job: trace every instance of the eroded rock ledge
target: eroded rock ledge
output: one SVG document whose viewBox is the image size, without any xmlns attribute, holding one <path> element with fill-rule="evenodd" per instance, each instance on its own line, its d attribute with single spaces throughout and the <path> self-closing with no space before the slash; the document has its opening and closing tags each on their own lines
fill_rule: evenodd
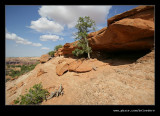
<svg viewBox="0 0 160 116">
<path fill-rule="evenodd" d="M 56 67 L 56 74 L 59 76 L 63 75 L 64 73 L 68 71 L 73 72 L 82 73 L 91 71 L 92 69 L 96 70 L 96 68 L 103 66 L 104 66 L 108 63 L 104 63 L 100 61 L 99 61 L 96 59 L 88 59 L 90 60 L 82 59 L 77 59 L 79 60 L 75 59 L 69 59 L 68 58 L 58 61 L 58 63 Z"/>
<path fill-rule="evenodd" d="M 120 14 L 114 16 L 109 19 L 108 20 L 108 27 L 105 27 L 100 30 L 88 34 L 88 37 L 89 43 L 92 48 L 93 52 L 96 51 L 104 51 L 108 52 L 121 51 L 136 51 L 152 49 L 154 46 L 154 6 L 139 6 L 135 8 Z M 67 43 L 62 47 L 64 48 L 59 49 L 57 53 L 55 53 L 55 56 L 65 55 L 68 56 L 73 56 L 72 51 L 77 47 L 73 45 L 77 42 L 72 42 L 74 43 Z"/>
</svg>

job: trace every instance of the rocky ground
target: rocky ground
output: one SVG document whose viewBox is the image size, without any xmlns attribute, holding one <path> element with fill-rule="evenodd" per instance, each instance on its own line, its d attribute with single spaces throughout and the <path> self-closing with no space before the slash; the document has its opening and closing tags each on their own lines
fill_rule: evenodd
<svg viewBox="0 0 160 116">
<path fill-rule="evenodd" d="M 126 59 L 115 57 L 117 58 L 110 58 L 103 60 L 99 60 L 103 65 L 99 66 L 96 70 L 92 70 L 88 72 L 83 73 L 69 72 L 69 71 L 60 76 L 56 75 L 56 66 L 60 60 L 68 59 L 70 58 L 64 58 L 63 56 L 59 57 L 55 57 L 51 59 L 47 62 L 42 64 L 38 64 L 35 69 L 28 73 L 19 77 L 18 79 L 11 81 L 6 82 L 6 105 L 13 104 L 13 100 L 17 98 L 19 95 L 24 94 L 26 89 L 28 89 L 34 85 L 38 83 L 42 82 L 43 88 L 44 88 L 51 92 L 58 88 L 61 83 L 64 89 L 64 96 L 54 97 L 49 100 L 42 102 L 42 105 L 154 105 L 155 103 L 155 90 L 154 67 L 154 51 L 153 51 L 137 59 Z M 94 64 L 94 59 L 93 62 Z"/>
</svg>

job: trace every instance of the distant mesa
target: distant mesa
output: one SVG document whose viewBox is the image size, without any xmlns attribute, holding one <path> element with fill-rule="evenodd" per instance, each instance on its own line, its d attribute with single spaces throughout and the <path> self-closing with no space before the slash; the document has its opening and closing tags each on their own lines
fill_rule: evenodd
<svg viewBox="0 0 160 116">
<path fill-rule="evenodd" d="M 14 58 L 10 57 L 12 58 L 6 58 L 6 65 L 27 65 L 36 64 L 39 58 L 37 57 L 34 58 L 30 57 L 18 57 Z"/>
</svg>

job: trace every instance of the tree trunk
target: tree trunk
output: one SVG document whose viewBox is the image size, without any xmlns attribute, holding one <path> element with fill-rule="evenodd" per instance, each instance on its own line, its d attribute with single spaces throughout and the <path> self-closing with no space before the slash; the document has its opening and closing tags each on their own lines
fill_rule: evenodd
<svg viewBox="0 0 160 116">
<path fill-rule="evenodd" d="M 85 38 L 86 43 L 87 45 L 87 49 L 89 47 L 88 42 L 86 37 Z M 90 60 L 90 53 L 88 51 L 88 57 Z"/>
</svg>

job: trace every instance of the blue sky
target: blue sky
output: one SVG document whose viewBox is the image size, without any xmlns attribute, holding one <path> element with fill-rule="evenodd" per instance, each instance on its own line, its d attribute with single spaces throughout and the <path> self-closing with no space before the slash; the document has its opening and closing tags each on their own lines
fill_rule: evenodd
<svg viewBox="0 0 160 116">
<path fill-rule="evenodd" d="M 77 5 L 55 6 L 47 5 L 49 6 L 29 5 L 6 5 L 5 8 L 5 26 L 6 36 L 5 40 L 6 52 L 6 57 L 29 57 L 40 56 L 43 54 L 45 54 L 54 49 L 55 46 L 60 44 L 63 45 L 66 43 L 70 43 L 75 41 L 74 38 L 73 33 L 77 31 L 74 27 L 79 16 L 90 16 L 96 23 L 97 30 L 107 26 L 107 19 L 117 14 L 122 13 L 126 11 L 134 8 L 138 6 L 139 5 L 120 5 L 106 6 L 102 5 L 98 6 L 94 6 L 90 5 L 90 6 L 85 5 L 81 6 Z"/>
</svg>

